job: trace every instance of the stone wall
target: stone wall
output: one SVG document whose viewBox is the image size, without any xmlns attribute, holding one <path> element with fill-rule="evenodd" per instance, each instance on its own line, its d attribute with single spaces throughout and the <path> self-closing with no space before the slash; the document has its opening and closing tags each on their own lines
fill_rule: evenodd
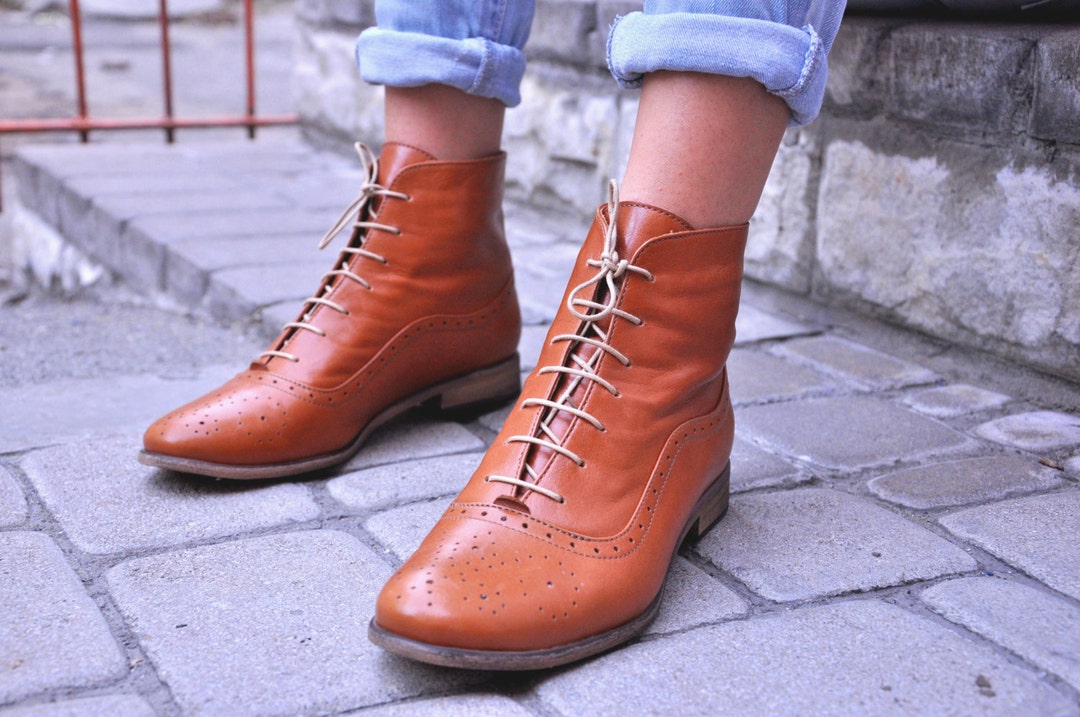
<svg viewBox="0 0 1080 717">
<path fill-rule="evenodd" d="M 809 128 L 787 133 L 753 225 L 747 259 L 748 276 L 792 291 L 810 295 L 1074 378 L 1080 378 L 1080 30 L 1076 26 L 961 23 L 848 16 L 833 49 L 829 90 L 822 116 Z M 614 17 L 636 9 L 636 3 L 605 0 L 540 0 L 528 50 L 530 64 L 523 87 L 524 104 L 508 113 L 505 144 L 509 151 L 508 192 L 510 198 L 568 212 L 586 223 L 604 195 L 607 178 L 620 175 L 633 129 L 637 93 L 618 90 L 604 67 L 605 34 Z M 382 91 L 360 83 L 354 68 L 353 45 L 356 34 L 374 19 L 371 0 L 300 0 L 301 54 L 297 78 L 300 110 L 309 136 L 344 147 L 356 137 L 377 145 L 381 140 Z"/>
</svg>

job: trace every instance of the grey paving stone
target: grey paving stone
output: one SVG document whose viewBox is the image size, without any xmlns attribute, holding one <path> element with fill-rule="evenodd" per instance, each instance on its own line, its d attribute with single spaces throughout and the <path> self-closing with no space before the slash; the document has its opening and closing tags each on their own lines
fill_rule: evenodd
<svg viewBox="0 0 1080 717">
<path fill-rule="evenodd" d="M 126 674 L 127 664 L 103 617 L 55 543 L 44 534 L 29 532 L 0 532 L 0 644 L 0 704 L 14 701 L 26 696 L 52 689 L 88 687 L 119 679 Z"/>
<path fill-rule="evenodd" d="M 235 535 L 242 532 L 313 519 L 320 514 L 307 486 L 287 483 L 257 486 L 200 479 L 141 466 L 135 459 L 141 443 L 134 435 L 92 442 L 64 444 L 29 453 L 20 464 L 51 513 L 56 517 L 77 549 L 96 554 L 113 554 L 135 549 L 160 548 L 196 540 Z"/>
<path fill-rule="evenodd" d="M 507 696 L 488 694 L 468 694 L 396 703 L 367 709 L 360 713 L 364 717 L 408 717 L 429 715 L 435 717 L 531 717 L 534 713 Z"/>
<path fill-rule="evenodd" d="M 0 433 L 0 453 L 11 452 L 49 445 L 59 441 L 82 440 L 96 436 L 121 433 L 140 434 L 150 423 L 170 410 L 219 385 L 237 372 L 237 366 L 208 366 L 197 370 L 197 378 L 166 379 L 159 376 L 143 375 L 61 380 L 4 389 L 4 400 L 0 402 L 0 424 L 5 427 Z"/>
<path fill-rule="evenodd" d="M 417 502 L 383 511 L 372 516 L 365 521 L 365 528 L 399 560 L 403 562 L 413 554 L 452 501 L 454 497 L 450 496 L 421 502 Z"/>
<path fill-rule="evenodd" d="M 972 449 L 974 442 L 935 420 L 921 416 L 879 398 L 864 396 L 812 399 L 742 408 L 737 418 L 743 431 L 792 456 L 830 468 L 852 468 L 891 464 L 899 460 L 910 460 L 931 455 Z"/>
<path fill-rule="evenodd" d="M 372 510 L 400 503 L 456 493 L 465 485 L 482 458 L 481 453 L 466 453 L 398 463 L 364 469 L 332 479 L 327 485 L 328 491 L 335 500 L 354 510 Z"/>
<path fill-rule="evenodd" d="M 209 173 L 189 167 L 170 172 L 139 177 L 137 184 L 133 182 L 130 175 L 109 175 L 72 177 L 65 182 L 65 186 L 76 195 L 92 198 L 113 195 L 130 195 L 135 187 L 145 196 L 154 195 L 169 196 L 175 193 L 210 191 L 223 194 L 241 191 L 243 186 L 238 179 L 219 173 Z"/>
<path fill-rule="evenodd" d="M 936 373 L 917 365 L 846 340 L 830 336 L 820 336 L 790 341 L 773 348 L 777 354 L 807 363 L 820 370 L 851 381 L 866 388 L 880 389 L 930 383 L 940 379 Z"/>
<path fill-rule="evenodd" d="M 233 237 L 308 234 L 317 239 L 328 227 L 328 221 L 332 221 L 334 217 L 327 217 L 326 212 L 321 210 L 298 211 L 294 209 L 238 209 L 202 212 L 197 214 L 177 213 L 156 214 L 135 219 L 129 225 L 153 238 L 158 242 L 167 245 L 179 240 L 201 237 L 213 237 L 220 238 Z"/>
<path fill-rule="evenodd" d="M 755 592 L 773 601 L 789 601 L 873 589 L 973 570 L 978 566 L 967 553 L 923 528 L 864 499 L 829 490 L 801 489 L 786 492 L 733 497 L 727 516 L 698 544 L 697 551 L 716 565 L 735 576 Z"/>
<path fill-rule="evenodd" d="M 459 424 L 410 416 L 378 429 L 357 455 L 349 461 L 340 472 L 355 471 L 381 465 L 451 454 L 481 451 L 485 449 L 485 443 Z"/>
<path fill-rule="evenodd" d="M 480 424 L 492 431 L 498 433 L 502 427 L 514 406 L 511 404 L 498 409 L 483 415 L 478 418 Z"/>
<path fill-rule="evenodd" d="M 1075 688 L 1080 689 L 1080 608 L 1060 598 L 1028 586 L 991 577 L 982 577 L 948 581 L 931 587 L 922 593 L 922 600 L 949 620 L 959 623 L 1018 654 L 1069 682 Z"/>
<path fill-rule="evenodd" d="M 954 506 L 1000 499 L 1016 494 L 1054 488 L 1063 483 L 1055 471 L 1041 466 L 1032 460 L 1012 455 L 966 459 L 920 466 L 880 476 L 869 481 L 867 486 L 872 493 L 888 501 L 914 508 L 925 509 Z"/>
<path fill-rule="evenodd" d="M 811 476 L 801 474 L 796 467 L 784 460 L 760 448 L 736 435 L 731 458 L 731 492 L 739 492 L 758 488 L 793 484 L 809 480 Z"/>
<path fill-rule="evenodd" d="M 951 532 L 978 545 L 1050 586 L 1076 599 L 1080 599 L 1080 542 L 1075 537 L 1080 534 L 1080 490 L 1072 489 L 1065 492 L 1020 498 L 961 511 L 942 517 L 939 521 Z"/>
<path fill-rule="evenodd" d="M 904 403 L 921 413 L 941 418 L 958 416 L 999 407 L 1013 400 L 1009 396 L 966 384 L 954 384 L 941 387 L 920 390 L 903 397 Z"/>
<path fill-rule="evenodd" d="M 126 561 L 107 573 L 109 587 L 133 632 L 186 715 L 287 715 L 337 712 L 457 687 L 477 679 L 476 674 L 433 669 L 386 655 L 367 640 L 366 632 L 376 595 L 391 571 L 376 555 L 352 537 L 336 531 L 312 531 L 260 537 Z"/>
<path fill-rule="evenodd" d="M 1066 473 L 1080 479 L 1080 454 L 1069 459 L 1063 464 Z"/>
<path fill-rule="evenodd" d="M 645 635 L 654 635 L 681 631 L 707 624 L 744 616 L 751 606 L 734 592 L 685 559 L 677 556 L 670 569 L 665 587 L 665 592 L 657 619 L 645 630 Z"/>
<path fill-rule="evenodd" d="M 743 345 L 756 342 L 804 335 L 816 332 L 816 328 L 780 317 L 744 303 L 740 306 L 736 321 L 736 345 Z"/>
<path fill-rule="evenodd" d="M 677 636 L 631 645 L 551 677 L 536 688 L 541 701 L 560 713 L 586 716 L 625 714 L 628 705 L 643 705 L 652 714 L 705 715 L 835 715 L 970 714 L 1003 715 L 1037 714 L 1074 715 L 1077 709 L 1066 698 L 991 651 L 929 621 L 893 606 L 866 599 L 697 629 Z"/>
<path fill-rule="evenodd" d="M 737 406 L 748 403 L 774 401 L 804 396 L 841 388 L 837 382 L 811 369 L 797 365 L 760 351 L 736 348 L 729 357 L 728 366 L 733 401 Z"/>
<path fill-rule="evenodd" d="M 1060 449 L 1080 446 L 1080 416 L 1050 411 L 1039 411 L 1009 416 L 984 423 L 975 430 L 980 436 L 995 442 L 1034 452 Z"/>
<path fill-rule="evenodd" d="M 28 507 L 18 483 L 7 468 L 0 466 L 0 527 L 16 525 L 26 520 L 28 516 Z"/>
<path fill-rule="evenodd" d="M 328 263 L 317 256 L 313 256 L 311 261 L 228 268 L 215 271 L 211 275 L 208 300 L 213 311 L 216 307 L 213 302 L 240 302 L 256 307 L 267 306 L 279 302 L 292 301 L 299 310 L 299 302 L 307 298 L 317 288 L 322 277 L 329 268 Z"/>
<path fill-rule="evenodd" d="M 107 695 L 109 696 L 94 697 L 13 707 L 9 709 L 0 709 L 0 717 L 154 717 L 156 713 L 148 703 L 139 697 L 131 695 Z"/>
<path fill-rule="evenodd" d="M 530 371 L 535 367 L 541 351 L 549 328 L 548 324 L 530 325 L 523 328 L 518 350 L 523 371 Z"/>
</svg>

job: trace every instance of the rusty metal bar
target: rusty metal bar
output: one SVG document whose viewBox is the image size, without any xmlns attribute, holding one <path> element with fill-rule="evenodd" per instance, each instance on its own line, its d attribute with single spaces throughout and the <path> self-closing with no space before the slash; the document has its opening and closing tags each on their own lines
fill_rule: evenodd
<svg viewBox="0 0 1080 717">
<path fill-rule="evenodd" d="M 162 80 L 165 117 L 171 120 L 174 116 L 173 107 L 171 62 L 171 49 L 169 33 L 169 22 L 167 0 L 159 0 L 159 23 L 161 38 L 162 68 Z M 170 144 L 174 142 L 174 127 L 165 125 L 165 141 Z"/>
<path fill-rule="evenodd" d="M 255 63 L 254 42 L 253 0 L 244 0 L 244 26 L 245 48 L 246 90 L 246 111 L 248 116 L 254 116 L 256 112 Z M 248 125 L 248 135 L 250 139 L 255 139 L 255 125 Z"/>
<path fill-rule="evenodd" d="M 78 0 L 69 0 L 69 8 L 70 20 L 72 28 L 73 52 L 75 64 L 77 116 L 82 119 L 86 118 L 88 114 L 85 86 L 84 50 L 83 52 L 81 13 Z M 80 131 L 80 140 L 84 143 L 88 142 L 89 137 L 87 131 Z"/>
</svg>

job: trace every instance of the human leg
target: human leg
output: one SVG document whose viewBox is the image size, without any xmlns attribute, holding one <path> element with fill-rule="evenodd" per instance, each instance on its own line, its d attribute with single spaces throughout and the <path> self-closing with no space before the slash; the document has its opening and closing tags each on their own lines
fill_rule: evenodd
<svg viewBox="0 0 1080 717">
<path fill-rule="evenodd" d="M 643 71 L 645 85 L 622 203 L 615 192 L 598 212 L 534 372 L 472 479 L 421 545 L 381 592 L 369 633 L 375 642 L 399 654 L 436 664 L 487 669 L 536 669 L 578 660 L 634 637 L 656 616 L 667 570 L 683 538 L 699 536 L 722 516 L 727 506 L 734 424 L 725 363 L 733 342 L 748 218 L 756 204 L 785 123 L 806 121 L 817 111 L 806 92 L 823 82 L 824 49 L 832 39 L 776 19 L 747 23 L 740 18 L 682 13 L 680 18 L 659 17 L 666 34 L 643 41 L 628 60 Z M 679 44 L 697 26 L 721 33 L 705 43 L 699 35 L 687 49 Z M 760 67 L 786 56 L 796 67 Z M 793 78 L 790 84 L 770 85 L 774 75 Z M 757 64 L 744 56 L 747 45 L 756 51 Z M 748 71 L 733 75 L 733 57 Z M 610 46 L 619 48 L 619 27 L 617 23 Z"/>
<path fill-rule="evenodd" d="M 521 321 L 503 229 L 501 204 L 505 156 L 498 151 L 504 103 L 515 97 L 521 49 L 498 42 L 503 37 L 525 41 L 530 4 L 503 1 L 409 3 L 387 0 L 376 9 L 390 28 L 357 54 L 377 79 L 401 82 L 387 91 L 388 140 L 378 161 L 364 148 L 360 154 L 369 171 L 358 196 L 319 245 L 327 246 L 340 231 L 349 230 L 349 241 L 297 316 L 251 366 L 218 389 L 171 412 L 146 430 L 141 461 L 151 466 L 227 478 L 252 479 L 290 476 L 342 463 L 355 453 L 374 429 L 412 406 L 431 401 L 446 409 L 511 398 L 520 386 L 516 348 Z M 492 28 L 492 37 L 457 36 L 474 28 Z M 432 63 L 410 67 L 411 60 L 427 51 Z"/>
</svg>

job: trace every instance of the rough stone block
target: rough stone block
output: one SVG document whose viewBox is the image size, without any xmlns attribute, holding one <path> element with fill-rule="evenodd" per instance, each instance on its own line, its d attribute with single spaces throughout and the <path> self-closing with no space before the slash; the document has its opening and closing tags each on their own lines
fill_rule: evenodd
<svg viewBox="0 0 1080 717">
<path fill-rule="evenodd" d="M 742 408 L 738 418 L 744 433 L 751 435 L 791 456 L 836 469 L 885 465 L 929 455 L 954 452 L 972 448 L 974 442 L 941 423 L 906 410 L 880 399 L 866 396 L 852 396 L 806 400 Z"/>
<path fill-rule="evenodd" d="M 751 305 L 743 303 L 740 307 L 736 320 L 736 346 L 770 340 L 787 338 L 815 333 L 818 329 L 768 313 Z"/>
<path fill-rule="evenodd" d="M 4 389 L 4 400 L 0 402 L 0 424 L 5 428 L 0 434 L 0 453 L 10 452 L 49 445 L 59 441 L 83 440 L 91 437 L 123 433 L 138 434 L 151 422 L 166 412 L 219 385 L 236 372 L 236 366 L 214 366 L 198 369 L 196 378 L 165 379 L 151 375 L 125 376 L 61 380 Z"/>
<path fill-rule="evenodd" d="M 1080 533 L 1080 490 L 1073 489 L 1065 492 L 1021 498 L 965 510 L 942 517 L 940 521 L 949 531 L 980 546 L 1053 588 L 1076 599 L 1080 599 L 1080 542 L 1074 538 Z"/>
<path fill-rule="evenodd" d="M 459 453 L 472 453 L 484 450 L 485 443 L 460 424 L 414 417 L 409 417 L 381 428 L 373 434 L 369 442 L 342 468 L 341 472 L 358 470 L 388 464 Z"/>
<path fill-rule="evenodd" d="M 809 480 L 810 476 L 801 474 L 795 466 L 741 438 L 737 435 L 735 440 L 731 457 L 731 492 L 740 492 L 758 488 L 782 485 L 790 485 Z"/>
<path fill-rule="evenodd" d="M 945 31 L 940 24 L 923 24 L 897 30 L 891 36 L 892 99 L 889 110 L 894 115 L 913 120 L 951 125 L 965 129 L 976 128 L 980 131 L 1002 132 L 1014 127 L 1027 117 L 1026 97 L 1030 96 L 1032 80 L 1031 56 L 1033 41 L 1002 33 L 956 26 L 953 31 Z"/>
<path fill-rule="evenodd" d="M 606 188 L 614 166 L 614 151 L 621 118 L 615 90 L 608 75 L 582 75 L 579 70 L 535 62 L 522 83 L 522 105 L 507 114 L 503 143 L 509 154 L 507 169 L 508 196 L 573 214 L 583 218 L 591 218 L 597 207 L 606 198 Z"/>
<path fill-rule="evenodd" d="M 476 674 L 440 670 L 386 655 L 368 641 L 366 633 L 377 591 L 389 576 L 389 569 L 376 555 L 352 537 L 336 531 L 312 531 L 255 538 L 126 561 L 106 573 L 110 589 L 133 632 L 186 715 L 285 715 L 339 712 L 427 693 L 437 693 L 474 681 Z"/>
<path fill-rule="evenodd" d="M 775 159 L 751 223 L 745 258 L 745 275 L 800 293 L 808 292 L 811 284 L 811 268 L 813 258 L 814 202 L 811 197 L 818 178 L 821 150 L 816 138 L 816 130 L 792 130 L 786 134 Z"/>
<path fill-rule="evenodd" d="M 767 402 L 824 393 L 841 388 L 835 381 L 811 369 L 796 365 L 777 357 L 759 351 L 735 348 L 731 354 L 727 363 L 733 401 L 737 406 L 741 404 Z"/>
<path fill-rule="evenodd" d="M 332 479 L 327 486 L 330 495 L 336 500 L 354 510 L 362 511 L 376 509 L 398 503 L 457 493 L 466 483 L 478 465 L 482 456 L 478 453 L 466 453 L 391 464 L 362 470 Z"/>
<path fill-rule="evenodd" d="M 990 650 L 936 624 L 897 607 L 870 600 L 857 600 L 713 626 L 617 650 L 544 680 L 536 690 L 543 703 L 559 713 L 587 716 L 623 714 L 629 705 L 645 705 L 655 714 L 898 714 L 913 710 L 928 714 L 1034 714 L 1071 713 L 1075 709 L 1066 698 Z"/>
<path fill-rule="evenodd" d="M 544 60 L 576 65 L 586 65 L 591 58 L 588 38 L 596 29 L 595 0 L 538 0 L 535 15 L 526 47 L 527 56 L 531 59 Z"/>
<path fill-rule="evenodd" d="M 918 509 L 930 509 L 995 500 L 1022 493 L 1051 489 L 1060 485 L 1062 481 L 1051 470 L 1040 466 L 1032 461 L 1016 456 L 1007 455 L 960 460 L 917 467 L 873 478 L 866 487 L 876 495 L 891 502 Z"/>
<path fill-rule="evenodd" d="M 127 663 L 97 607 L 87 594 L 80 579 L 72 571 L 59 548 L 46 535 L 30 532 L 0 532 L 0 636 L 0 705 L 36 693 L 63 688 L 89 687 L 118 679 L 126 675 Z"/>
<path fill-rule="evenodd" d="M 110 695 L 104 696 L 18 706 L 8 709 L 0 709 L 0 717 L 155 717 L 155 712 L 148 703 L 139 697 L 131 695 Z"/>
<path fill-rule="evenodd" d="M 0 466 L 0 527 L 16 525 L 26 520 L 28 516 L 28 507 L 26 501 L 18 484 L 8 469 Z"/>
<path fill-rule="evenodd" d="M 202 480 L 142 466 L 134 460 L 141 444 L 134 436 L 84 443 L 63 444 L 25 455 L 20 464 L 51 513 L 57 518 L 75 547 L 88 553 L 111 554 L 137 549 L 158 549 L 187 542 L 226 536 L 316 518 L 320 512 L 305 485 L 283 483 L 256 487 Z"/>
<path fill-rule="evenodd" d="M 383 140 L 383 87 L 368 85 L 362 81 L 356 68 L 355 53 L 356 31 L 323 30 L 306 27 L 301 33 L 296 49 L 296 68 L 293 75 L 296 97 L 295 105 L 300 115 L 301 123 L 306 129 L 321 132 L 338 141 L 351 142 L 358 138 L 374 146 L 380 146 Z"/>
<path fill-rule="evenodd" d="M 1050 411 L 1040 411 L 1003 417 L 980 425 L 976 430 L 979 435 L 989 440 L 1033 452 L 1047 451 L 1080 446 L 1080 416 Z"/>
<path fill-rule="evenodd" d="M 509 405 L 481 416 L 478 420 L 480 424 L 492 431 L 498 434 L 513 408 L 513 405 Z"/>
<path fill-rule="evenodd" d="M 1080 455 L 1078 455 L 1065 462 L 1064 467 L 1067 473 L 1077 478 L 1080 478 Z"/>
<path fill-rule="evenodd" d="M 954 417 L 1001 407 L 1013 399 L 1009 396 L 966 384 L 955 384 L 941 387 L 920 390 L 906 395 L 903 399 L 905 404 L 921 413 L 939 418 Z"/>
<path fill-rule="evenodd" d="M 755 592 L 773 601 L 798 600 L 879 588 L 971 570 L 977 565 L 968 554 L 927 530 L 865 500 L 831 490 L 801 489 L 771 494 L 736 496 L 725 518 L 700 543 L 697 550 L 709 560 L 748 585 Z"/>
<path fill-rule="evenodd" d="M 931 334 L 1044 366 L 1064 376 L 1080 377 L 1080 311 L 1062 309 L 1080 306 L 1080 262 L 1076 257 L 1075 227 L 1080 225 L 1080 186 L 1062 178 L 1073 170 L 1064 154 L 1051 162 L 1025 153 L 939 141 L 933 150 L 872 145 L 837 139 L 826 148 L 819 200 L 816 291 L 836 299 L 851 300 L 865 310 L 871 304 L 895 319 Z"/>
<path fill-rule="evenodd" d="M 888 59 L 888 34 L 891 29 L 889 20 L 865 16 L 849 15 L 841 25 L 829 54 L 829 76 L 826 90 L 825 107 L 832 112 L 870 116 L 876 115 L 885 104 L 889 86 Z"/>
<path fill-rule="evenodd" d="M 1059 676 L 1080 690 L 1080 608 L 1058 597 L 1025 585 L 989 577 L 980 577 L 948 581 L 931 587 L 922 593 L 922 600 L 943 616 L 1019 654 L 1040 667 Z"/>
<path fill-rule="evenodd" d="M 1036 53 L 1035 85 L 1032 110 L 1028 129 L 1032 136 L 1054 141 L 1080 143 L 1080 124 L 1077 120 L 1080 115 L 1080 34 L 1074 28 L 1040 39 Z"/>
<path fill-rule="evenodd" d="M 940 379 L 937 374 L 922 367 L 843 339 L 830 336 L 820 336 L 789 341 L 772 349 L 777 353 L 808 364 L 820 370 L 845 379 L 865 388 L 878 390 L 904 386 L 931 383 Z"/>
</svg>

